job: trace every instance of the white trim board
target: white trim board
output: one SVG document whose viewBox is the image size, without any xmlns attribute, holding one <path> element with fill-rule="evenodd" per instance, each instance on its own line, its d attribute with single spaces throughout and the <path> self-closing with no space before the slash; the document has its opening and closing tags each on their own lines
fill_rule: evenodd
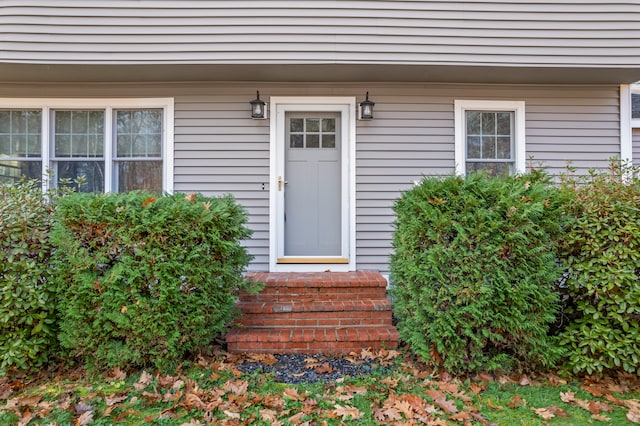
<svg viewBox="0 0 640 426">
<path fill-rule="evenodd" d="M 633 157 L 632 126 L 633 122 L 632 118 L 631 103 L 632 103 L 631 96 L 632 91 L 630 85 L 622 84 L 620 86 L 620 160 L 627 161 L 632 165 Z"/>
</svg>

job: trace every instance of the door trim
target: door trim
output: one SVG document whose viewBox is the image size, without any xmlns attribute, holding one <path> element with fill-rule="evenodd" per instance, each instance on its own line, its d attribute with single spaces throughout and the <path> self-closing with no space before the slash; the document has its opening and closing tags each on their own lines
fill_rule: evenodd
<svg viewBox="0 0 640 426">
<path fill-rule="evenodd" d="M 348 258 L 328 257 L 285 257 L 283 258 L 278 258 L 277 260 L 278 264 L 341 264 L 348 264 L 349 260 Z"/>
<path fill-rule="evenodd" d="M 270 97 L 270 171 L 269 246 L 269 270 L 275 272 L 309 272 L 330 270 L 335 272 L 356 270 L 355 253 L 355 189 L 356 97 Z M 300 111 L 339 112 L 341 116 L 342 136 L 341 171 L 343 212 L 342 237 L 347 240 L 343 243 L 343 254 L 338 258 L 343 259 L 338 263 L 335 256 L 325 258 L 326 262 L 314 257 L 314 263 L 292 263 L 287 261 L 279 244 L 283 243 L 284 225 L 277 213 L 285 206 L 278 204 L 282 198 L 278 197 L 277 184 L 277 176 L 284 176 L 284 146 L 278 143 L 278 137 L 284 130 L 284 115 L 285 111 Z"/>
</svg>

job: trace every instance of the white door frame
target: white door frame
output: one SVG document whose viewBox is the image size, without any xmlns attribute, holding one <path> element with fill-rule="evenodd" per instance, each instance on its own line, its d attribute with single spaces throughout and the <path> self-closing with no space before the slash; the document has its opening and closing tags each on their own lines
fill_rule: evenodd
<svg viewBox="0 0 640 426">
<path fill-rule="evenodd" d="M 338 272 L 347 271 L 354 271 L 356 267 L 355 256 L 355 157 L 356 123 L 356 97 L 270 97 L 270 207 L 269 212 L 270 272 L 310 272 L 330 270 Z M 285 114 L 290 111 L 340 112 L 341 119 L 342 150 L 341 154 L 342 216 L 342 257 L 349 259 L 347 264 L 325 263 L 306 263 L 302 264 L 278 263 L 276 259 L 284 257 L 284 215 L 278 213 L 284 211 L 284 197 L 280 196 L 278 189 L 278 177 L 282 176 L 286 181 L 284 174 L 285 162 L 285 151 L 283 143 L 278 143 L 278 139 L 283 142 L 285 127 Z"/>
</svg>

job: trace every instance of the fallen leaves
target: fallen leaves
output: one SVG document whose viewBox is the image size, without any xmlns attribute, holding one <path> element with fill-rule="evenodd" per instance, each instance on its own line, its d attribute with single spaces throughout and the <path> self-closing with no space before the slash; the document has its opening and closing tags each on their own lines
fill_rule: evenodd
<svg viewBox="0 0 640 426">
<path fill-rule="evenodd" d="M 564 417 L 569 417 L 566 411 L 556 406 L 548 406 L 550 407 L 538 408 L 532 408 L 533 411 L 544 420 L 549 420 L 557 416 Z"/>
<path fill-rule="evenodd" d="M 298 413 L 288 418 L 288 422 L 294 425 L 299 425 L 302 423 L 305 416 L 305 414 L 301 412 Z"/>
<path fill-rule="evenodd" d="M 356 420 L 362 418 L 363 414 L 360 410 L 354 407 L 347 406 L 343 406 L 336 403 L 333 412 L 336 416 L 341 418 L 343 420 L 350 420 L 348 419 Z"/>
<path fill-rule="evenodd" d="M 591 417 L 596 420 L 604 422 L 608 422 L 611 421 L 611 418 L 603 415 L 597 414 L 593 414 Z"/>
<path fill-rule="evenodd" d="M 612 410 L 606 403 L 598 401 L 592 400 L 586 400 L 575 397 L 575 393 L 570 390 L 566 392 L 560 392 L 560 398 L 563 402 L 575 405 L 589 412 L 593 415 L 599 415 L 602 411 L 607 412 Z"/>
<path fill-rule="evenodd" d="M 286 388 L 284 391 L 284 396 L 294 401 L 300 401 L 306 398 L 306 396 L 305 395 L 301 395 L 296 388 Z"/>
<path fill-rule="evenodd" d="M 8 414 L 14 416 L 9 423 L 23 425 L 52 422 L 62 410 L 70 414 L 68 423 L 78 426 L 96 423 L 155 423 L 162 419 L 175 419 L 172 424 L 197 425 L 213 424 L 234 425 L 262 422 L 277 426 L 285 424 L 302 425 L 347 424 L 358 422 L 397 425 L 492 425 L 492 417 L 503 418 L 525 412 L 539 417 L 542 423 L 558 421 L 558 417 L 590 418 L 590 422 L 619 422 L 625 417 L 631 423 L 640 424 L 640 400 L 623 398 L 623 391 L 636 391 L 640 388 L 633 377 L 626 376 L 611 380 L 587 379 L 577 385 L 551 374 L 503 376 L 481 373 L 466 380 L 451 376 L 444 371 L 429 371 L 424 365 L 404 359 L 394 362 L 400 356 L 397 351 L 381 350 L 367 350 L 344 357 L 352 364 L 361 364 L 373 360 L 391 365 L 390 373 L 378 378 L 363 377 L 355 379 L 341 378 L 319 386 L 275 385 L 268 374 L 250 376 L 238 370 L 238 365 L 247 360 L 273 366 L 279 360 L 271 354 L 228 355 L 223 353 L 200 355 L 193 364 L 198 374 L 179 370 L 170 375 L 147 371 L 136 373 L 113 368 L 104 372 L 102 382 L 80 385 L 84 374 L 77 374 L 75 384 L 61 384 L 67 378 L 61 377 L 55 385 L 48 383 L 32 386 L 14 385 L 6 379 L 0 384 L 0 424 Z M 301 363 L 307 371 L 312 370 L 318 374 L 330 373 L 336 364 L 331 358 L 313 355 Z M 539 388 L 551 390 L 551 399 L 535 407 L 517 393 L 521 392 L 532 401 L 540 401 L 530 396 Z M 505 397 L 494 396 L 495 388 L 509 389 Z"/>
<path fill-rule="evenodd" d="M 142 202 L 142 206 L 145 207 L 150 204 L 154 203 L 157 199 L 156 197 L 148 197 Z"/>
<path fill-rule="evenodd" d="M 87 425 L 93 421 L 93 411 L 87 411 L 83 413 L 74 421 L 75 426 L 83 426 Z"/>
<path fill-rule="evenodd" d="M 225 391 L 233 393 L 239 395 L 246 394 L 248 389 L 248 382 L 245 380 L 236 379 L 232 379 L 224 383 L 223 388 Z"/>
<path fill-rule="evenodd" d="M 522 375 L 519 381 L 519 385 L 522 386 L 528 386 L 532 383 L 528 376 L 524 375 Z"/>
<path fill-rule="evenodd" d="M 518 395 L 514 395 L 514 396 L 508 405 L 508 408 L 513 409 L 515 409 L 527 405 L 527 401 Z"/>
<path fill-rule="evenodd" d="M 272 424 L 278 420 L 278 414 L 279 413 L 274 410 L 270 409 L 260 409 L 259 412 L 261 416 L 261 419 L 268 422 Z"/>
<path fill-rule="evenodd" d="M 109 382 L 114 382 L 121 381 L 125 380 L 127 376 L 126 372 L 125 372 L 119 368 L 116 367 L 111 369 L 106 372 L 105 379 Z"/>
<path fill-rule="evenodd" d="M 640 401 L 634 399 L 624 400 L 618 399 L 611 395 L 607 395 L 607 400 L 616 405 L 620 407 L 624 407 L 628 408 L 626 415 L 627 420 L 633 423 L 640 424 Z"/>
<path fill-rule="evenodd" d="M 635 410 L 629 410 L 626 415 L 627 420 L 637 424 L 640 424 L 640 412 Z"/>
<path fill-rule="evenodd" d="M 223 412 L 227 417 L 231 419 L 235 419 L 239 420 L 241 417 L 239 413 L 233 412 L 229 410 L 223 410 Z"/>
<path fill-rule="evenodd" d="M 560 392 L 560 398 L 563 402 L 568 403 L 575 401 L 575 393 L 569 390 L 570 391 L 564 392 Z"/>
<path fill-rule="evenodd" d="M 140 376 L 139 380 L 133 385 L 136 391 L 140 391 L 146 388 L 153 380 L 153 376 L 148 373 L 145 371 L 143 371 Z"/>
<path fill-rule="evenodd" d="M 276 357 L 272 354 L 249 354 L 249 360 L 252 362 L 258 362 L 262 363 L 266 365 L 274 365 L 278 363 L 278 361 Z"/>
<path fill-rule="evenodd" d="M 335 370 L 331 367 L 329 363 L 325 362 L 326 363 L 322 363 L 314 368 L 315 372 L 319 374 L 326 374 L 331 373 Z"/>
<path fill-rule="evenodd" d="M 400 352 L 395 350 L 388 350 L 381 348 L 376 350 L 370 349 L 365 349 L 361 351 L 359 357 L 364 360 L 370 360 L 379 362 L 382 365 L 389 365 L 392 361 L 400 356 Z"/>
<path fill-rule="evenodd" d="M 342 401 L 347 401 L 353 399 L 354 395 L 366 395 L 367 389 L 362 386 L 349 385 L 347 386 L 337 386 L 335 393 L 335 399 Z"/>
<path fill-rule="evenodd" d="M 455 405 L 454 401 L 450 400 L 447 400 L 446 397 L 442 397 L 435 400 L 434 400 L 437 405 L 447 414 L 454 414 L 458 412 L 458 410 L 456 406 Z"/>
<path fill-rule="evenodd" d="M 409 394 L 399 395 L 392 393 L 384 402 L 383 406 L 374 410 L 374 417 L 379 421 L 386 424 L 390 421 L 398 421 L 404 418 L 408 420 L 414 419 L 427 424 L 432 419 L 431 415 L 437 411 L 435 406 L 427 403 L 425 399 L 418 395 L 413 395 Z"/>
<path fill-rule="evenodd" d="M 5 380 L 0 379 L 0 400 L 3 400 L 7 399 L 10 395 L 14 393 L 14 389 L 12 385 Z"/>
</svg>

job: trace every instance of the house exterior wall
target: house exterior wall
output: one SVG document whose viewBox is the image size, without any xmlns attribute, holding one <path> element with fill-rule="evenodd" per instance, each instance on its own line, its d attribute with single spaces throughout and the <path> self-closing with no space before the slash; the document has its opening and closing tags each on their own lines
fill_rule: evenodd
<svg viewBox="0 0 640 426">
<path fill-rule="evenodd" d="M 603 2 L 566 0 L 544 0 L 521 2 L 502 0 L 480 1 L 457 0 L 437 1 L 229 1 L 105 0 L 98 2 L 31 0 L 4 0 L 0 6 L 0 34 L 3 46 L 0 56 L 1 62 L 110 64 L 159 63 L 199 64 L 212 63 L 282 63 L 295 64 L 343 63 L 449 64 L 585 67 L 634 67 L 640 63 L 640 5 L 634 1 Z"/>
<path fill-rule="evenodd" d="M 387 270 L 394 219 L 392 208 L 394 201 L 424 175 L 439 175 L 452 173 L 454 169 L 454 99 L 521 100 L 526 104 L 526 153 L 555 175 L 564 171 L 567 160 L 582 173 L 590 168 L 607 167 L 609 157 L 620 156 L 619 86 L 613 85 L 581 86 L 413 84 L 374 84 L 216 83 L 161 83 L 155 84 L 47 85 L 37 84 L 0 84 L 0 93 L 8 97 L 175 97 L 174 172 L 174 190 L 215 195 L 232 193 L 249 211 L 249 227 L 254 230 L 253 238 L 246 243 L 255 257 L 250 270 L 267 270 L 269 263 L 269 120 L 250 120 L 248 101 L 254 98 L 256 87 L 267 102 L 270 96 L 355 96 L 359 102 L 367 89 L 375 104 L 375 118 L 370 121 L 357 121 L 356 134 L 356 268 Z M 640 142 L 636 131 L 633 141 Z"/>
</svg>

